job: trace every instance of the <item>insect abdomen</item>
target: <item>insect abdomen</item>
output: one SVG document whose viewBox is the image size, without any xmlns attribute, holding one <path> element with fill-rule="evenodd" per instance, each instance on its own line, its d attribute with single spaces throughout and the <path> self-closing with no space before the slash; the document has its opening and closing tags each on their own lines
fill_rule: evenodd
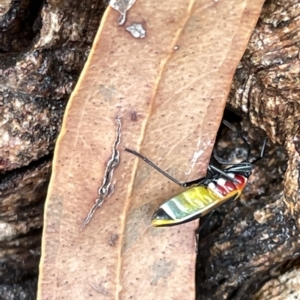
<svg viewBox="0 0 300 300">
<path fill-rule="evenodd" d="M 200 211 L 204 209 L 211 204 L 218 200 L 218 195 L 214 193 L 210 190 L 203 186 L 199 186 L 187 190 L 180 194 L 172 198 L 163 204 L 161 206 L 154 214 L 152 220 L 152 226 L 166 226 L 179 223 L 184 222 L 186 218 L 191 219 L 194 214 L 199 215 Z"/>
<path fill-rule="evenodd" d="M 176 204 L 179 209 L 176 213 L 178 219 L 178 217 L 182 217 L 195 211 L 206 207 L 211 203 L 212 203 L 218 199 L 219 197 L 214 193 L 207 188 L 203 186 L 198 186 L 200 187 L 195 187 L 185 191 L 182 193 L 171 199 L 170 200 L 172 204 L 172 201 L 175 205 Z"/>
<path fill-rule="evenodd" d="M 236 199 L 240 194 L 247 180 L 242 176 L 236 175 L 232 177 L 239 181 L 236 185 L 227 180 L 220 178 L 215 181 L 212 180 L 207 186 L 197 186 L 187 190 L 169 200 L 160 206 L 160 207 L 154 214 L 152 220 L 152 226 L 168 226 L 183 223 L 206 214 L 219 205 L 228 200 L 234 198 Z"/>
</svg>

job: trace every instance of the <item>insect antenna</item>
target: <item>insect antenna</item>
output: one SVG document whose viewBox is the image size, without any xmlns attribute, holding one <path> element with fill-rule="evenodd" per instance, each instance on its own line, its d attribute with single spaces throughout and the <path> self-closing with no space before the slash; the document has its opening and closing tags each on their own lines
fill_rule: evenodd
<svg viewBox="0 0 300 300">
<path fill-rule="evenodd" d="M 130 153 L 136 156 L 141 159 L 148 164 L 157 171 L 178 185 L 182 187 L 189 187 L 193 185 L 197 185 L 201 183 L 206 178 L 199 178 L 191 181 L 183 182 L 178 181 L 177 179 L 173 177 L 163 170 L 156 165 L 146 157 L 137 152 L 137 151 L 126 148 L 125 147 L 125 151 Z"/>
<path fill-rule="evenodd" d="M 160 173 L 175 183 L 179 185 L 184 187 L 185 185 L 185 183 L 182 183 L 167 173 L 163 170 L 161 169 L 151 161 L 147 158 L 134 150 L 133 150 L 126 148 L 125 147 L 125 151 L 126 151 L 136 156 L 141 159 L 152 167 Z"/>
</svg>

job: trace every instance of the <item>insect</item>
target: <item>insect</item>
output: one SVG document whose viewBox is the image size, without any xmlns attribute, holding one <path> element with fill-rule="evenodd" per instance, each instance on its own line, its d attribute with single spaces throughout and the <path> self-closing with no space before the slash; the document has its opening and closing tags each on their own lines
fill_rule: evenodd
<svg viewBox="0 0 300 300">
<path fill-rule="evenodd" d="M 154 213 L 152 219 L 152 226 L 159 227 L 176 225 L 188 222 L 207 214 L 225 202 L 232 199 L 236 200 L 241 194 L 250 176 L 255 163 L 263 158 L 266 145 L 267 139 L 264 139 L 262 146 L 260 155 L 251 161 L 250 160 L 251 147 L 243 135 L 237 131 L 237 129 L 228 122 L 223 119 L 223 123 L 232 130 L 238 133 L 239 137 L 243 140 L 247 147 L 247 156 L 245 160 L 239 163 L 234 164 L 223 160 L 217 156 L 216 151 L 214 151 L 214 157 L 221 165 L 231 165 L 222 170 L 212 165 L 208 165 L 208 176 L 187 182 L 181 182 L 176 179 L 161 169 L 146 157 L 135 151 L 127 148 L 125 150 L 143 160 L 148 164 L 170 180 L 182 187 L 190 188 L 183 192 L 163 203 Z"/>
</svg>

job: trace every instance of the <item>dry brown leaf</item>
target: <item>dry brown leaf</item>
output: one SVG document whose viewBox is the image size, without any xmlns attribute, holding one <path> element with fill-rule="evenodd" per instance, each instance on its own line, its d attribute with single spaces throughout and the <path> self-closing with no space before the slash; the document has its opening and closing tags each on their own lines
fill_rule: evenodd
<svg viewBox="0 0 300 300">
<path fill-rule="evenodd" d="M 47 196 L 38 299 L 85 299 L 92 296 L 102 299 L 194 299 L 195 256 L 194 233 L 198 221 L 171 228 L 151 228 L 151 217 L 157 206 L 182 190 L 156 172 L 147 165 L 123 150 L 124 146 L 138 150 L 178 179 L 184 181 L 204 176 L 224 107 L 233 74 L 247 44 L 251 31 L 257 20 L 263 1 L 175 1 L 137 1 L 130 10 L 124 27 L 117 26 L 119 13 L 109 7 L 104 15 L 88 61 L 68 105 L 62 131 L 59 137 L 55 153 L 52 178 Z M 81 231 L 81 225 L 94 203 L 106 166 L 111 154 L 116 132 L 115 116 L 121 117 L 122 122 L 120 151 L 122 160 L 113 173 L 114 191 L 97 211 L 88 225 Z M 142 24 L 147 33 L 143 39 L 136 39 L 124 28 L 133 24 Z"/>
</svg>

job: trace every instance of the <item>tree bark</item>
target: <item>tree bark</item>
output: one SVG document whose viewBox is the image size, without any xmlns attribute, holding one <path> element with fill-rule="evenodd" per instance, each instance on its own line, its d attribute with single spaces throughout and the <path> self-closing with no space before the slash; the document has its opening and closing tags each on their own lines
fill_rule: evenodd
<svg viewBox="0 0 300 300">
<path fill-rule="evenodd" d="M 0 255 L 1 259 L 0 278 L 0 299 L 35 299 L 40 248 L 41 230 L 43 223 L 43 205 L 50 176 L 52 154 L 56 138 L 61 126 L 64 109 L 88 55 L 105 6 L 104 1 L 89 0 L 85 1 L 5 1 L 1 3 L 0 18 L 0 49 L 1 53 L 0 68 L 0 187 Z"/>
<path fill-rule="evenodd" d="M 228 100 L 228 106 L 244 118 L 244 132 L 250 144 L 261 144 L 265 136 L 256 131 L 250 130 L 246 118 L 254 125 L 265 130 L 270 139 L 265 158 L 254 172 L 247 187 L 238 203 L 229 203 L 220 208 L 210 222 L 212 232 L 201 238 L 199 247 L 198 292 L 198 299 L 287 299 L 287 294 L 291 297 L 299 295 L 299 286 L 285 284 L 288 278 L 296 278 L 296 267 L 299 262 L 299 183 L 300 140 L 299 129 L 300 106 L 299 97 L 299 54 L 298 43 L 300 32 L 300 24 L 299 20 L 300 6 L 298 1 L 266 1 L 260 18 L 251 38 L 247 49 L 234 77 L 231 93 Z M 256 145 L 254 149 L 257 155 L 259 150 Z"/>
</svg>

